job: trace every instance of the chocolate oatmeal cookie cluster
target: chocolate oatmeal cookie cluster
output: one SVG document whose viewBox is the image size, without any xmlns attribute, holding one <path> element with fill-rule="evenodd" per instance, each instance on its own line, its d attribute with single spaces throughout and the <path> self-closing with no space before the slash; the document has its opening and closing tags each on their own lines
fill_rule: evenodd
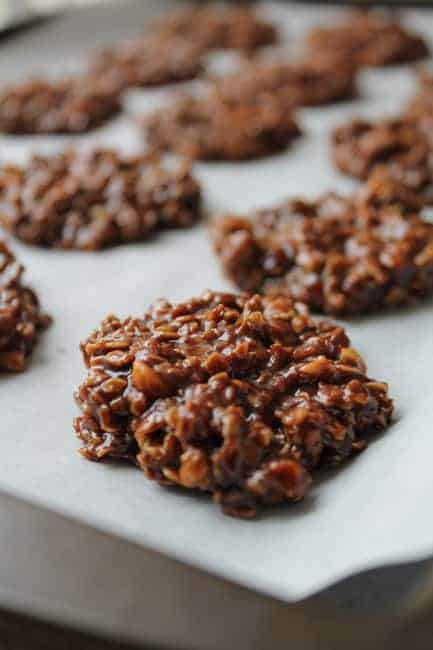
<svg viewBox="0 0 433 650">
<path fill-rule="evenodd" d="M 332 135 L 331 145 L 333 162 L 344 173 L 363 179 L 367 178 L 375 166 L 379 164 L 393 165 L 397 169 L 405 170 L 418 167 L 422 168 L 429 163 L 430 150 L 417 125 L 403 119 L 388 119 L 375 122 L 371 122 L 363 120 L 354 120 L 335 129 Z"/>
<path fill-rule="evenodd" d="M 22 283 L 24 268 L 16 259 L 14 255 L 4 241 L 0 239 L 0 371 L 23 371 L 40 335 L 41 331 L 47 328 L 51 321 L 49 317 L 41 312 L 37 295 L 34 291 Z"/>
<path fill-rule="evenodd" d="M 188 7 L 168 16 L 154 26 L 154 31 L 159 37 L 175 39 L 180 38 L 185 40 L 206 50 L 224 49 L 253 50 L 266 46 L 275 44 L 278 40 L 278 32 L 276 26 L 262 19 L 245 6 L 239 7 L 226 5 L 226 7 L 209 4 L 202 7 Z"/>
<path fill-rule="evenodd" d="M 430 127 L 433 123 L 433 83 L 431 75 L 426 72 L 421 72 L 419 78 L 419 89 L 401 116 L 374 121 L 357 118 L 335 128 L 331 135 L 330 143 L 331 157 L 334 164 L 341 172 L 359 179 L 367 179 L 381 192 L 386 192 L 386 185 L 400 185 L 400 194 L 412 195 L 411 203 L 418 202 L 421 207 L 433 205 L 433 141 Z M 383 184 L 381 191 L 378 187 Z"/>
<path fill-rule="evenodd" d="M 129 318 L 123 321 L 112 315 L 81 345 L 88 376 L 77 392 L 77 402 L 83 414 L 75 421 L 75 429 L 83 444 L 82 453 L 92 460 L 113 457 L 135 460 L 149 478 L 163 485 L 175 485 L 211 493 L 227 514 L 252 518 L 260 505 L 298 501 L 304 496 L 311 482 L 312 473 L 322 466 L 340 463 L 364 447 L 370 435 L 386 427 L 392 414 L 392 402 L 388 397 L 386 384 L 369 378 L 364 363 L 341 327 L 330 323 L 313 321 L 304 305 L 295 303 L 290 297 L 265 297 L 207 292 L 201 297 L 176 305 L 165 302 L 156 303 L 141 318 Z"/>
<path fill-rule="evenodd" d="M 190 172 L 190 164 L 184 163 L 176 168 L 170 168 L 159 159 L 147 156 L 123 157 L 116 151 L 107 149 L 94 149 L 87 152 L 73 150 L 49 157 L 34 156 L 25 167 L 9 165 L 0 168 L 0 223 L 20 239 L 29 244 L 67 249 L 94 250 L 121 243 L 146 240 L 159 229 L 190 227 L 201 217 L 200 187 Z"/>
<path fill-rule="evenodd" d="M 402 192 L 415 194 L 423 205 L 431 205 L 433 198 L 433 152 L 429 142 L 416 121 L 402 118 L 380 120 L 376 122 L 356 119 L 335 129 L 331 137 L 331 151 L 332 159 L 337 168 L 344 173 L 362 179 L 368 179 L 373 176 L 376 186 L 387 178 L 399 184 Z"/>
<path fill-rule="evenodd" d="M 426 42 L 422 37 L 407 30 L 399 21 L 397 17 L 387 13 L 355 11 L 346 20 L 334 26 L 314 28 L 308 36 L 306 43 L 310 51 L 316 56 L 337 55 L 344 59 L 348 59 L 360 66 L 381 66 L 418 61 L 429 55 L 429 48 Z"/>
<path fill-rule="evenodd" d="M 204 72 L 203 55 L 203 49 L 183 39 L 177 39 L 161 38 L 153 36 L 135 40 L 115 48 L 102 51 L 94 57 L 91 67 L 92 73 L 121 89 L 140 87 L 154 87 L 194 79 Z"/>
<path fill-rule="evenodd" d="M 0 95 L 0 132 L 15 134 L 72 134 L 83 133 L 100 126 L 120 111 L 120 103 L 118 89 L 111 84 L 103 82 L 93 75 L 89 77 L 52 80 L 35 79 L 5 88 Z"/>
<path fill-rule="evenodd" d="M 324 195 L 315 201 L 291 200 L 273 208 L 258 212 L 252 219 L 230 216 L 217 220 L 213 227 L 214 246 L 228 277 L 242 290 L 262 292 L 266 295 L 290 295 L 308 305 L 311 309 L 339 316 L 347 316 L 371 312 L 387 307 L 410 303 L 433 292 L 433 224 L 422 219 L 417 212 L 412 212 L 412 197 L 405 197 L 405 209 L 399 207 L 400 196 L 391 190 L 387 196 L 379 187 L 371 185 L 361 195 L 359 201 L 333 194 Z"/>
<path fill-rule="evenodd" d="M 285 149 L 301 133 L 293 114 L 279 101 L 271 96 L 251 101 L 226 99 L 214 91 L 203 97 L 182 96 L 166 108 L 151 113 L 142 121 L 146 140 L 149 146 L 159 151 L 173 151 L 193 159 L 239 161 L 262 157 Z"/>
<path fill-rule="evenodd" d="M 225 76 L 214 84 L 221 95 L 229 100 L 250 101 L 262 96 L 264 100 L 269 95 L 279 98 L 286 107 L 313 106 L 326 104 L 353 98 L 357 94 L 356 87 L 356 68 L 349 62 L 338 62 L 332 57 L 320 57 L 295 63 L 276 61 L 261 61 L 250 63 L 234 74 Z"/>
</svg>

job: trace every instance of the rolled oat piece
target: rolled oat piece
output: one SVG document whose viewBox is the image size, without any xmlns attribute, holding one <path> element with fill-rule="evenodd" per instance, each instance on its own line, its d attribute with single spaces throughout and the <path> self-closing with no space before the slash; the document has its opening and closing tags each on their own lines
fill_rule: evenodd
<svg viewBox="0 0 433 650">
<path fill-rule="evenodd" d="M 253 50 L 276 43 L 278 39 L 278 31 L 274 25 L 262 19 L 247 7 L 214 6 L 188 7 L 172 13 L 153 26 L 152 32 L 160 37 L 174 39 L 180 38 L 207 50 L 224 49 Z"/>
<path fill-rule="evenodd" d="M 77 392 L 76 398 L 82 413 L 75 421 L 75 429 L 83 445 L 80 453 L 92 460 L 114 457 L 135 460 L 149 478 L 167 486 L 175 485 L 211 493 L 227 514 L 240 517 L 253 517 L 261 505 L 299 501 L 307 492 L 314 471 L 323 466 L 339 464 L 364 447 L 372 434 L 385 428 L 390 421 L 393 407 L 385 384 L 368 378 L 363 360 L 352 347 L 344 330 L 332 322 L 314 322 L 305 306 L 294 302 L 291 298 L 225 294 L 208 291 L 200 297 L 175 305 L 165 301 L 156 302 L 142 317 L 120 320 L 112 315 L 81 345 L 88 376 Z"/>
<path fill-rule="evenodd" d="M 240 70 L 233 74 L 223 77 L 215 82 L 215 86 L 220 95 L 232 101 L 245 101 L 256 100 L 259 96 L 276 95 L 284 105 L 290 108 L 302 106 L 314 106 L 328 104 L 353 98 L 357 95 L 356 79 L 357 69 L 349 62 L 327 56 L 308 59 L 291 63 L 279 60 L 258 60 L 243 66 Z"/>
<path fill-rule="evenodd" d="M 115 149 L 93 149 L 86 151 L 68 151 L 50 156 L 34 156 L 25 167 L 9 165 L 0 168 L 0 223 L 20 239 L 29 244 L 66 249 L 95 250 L 122 243 L 147 240 L 157 229 L 190 227 L 201 217 L 200 187 L 191 174 L 189 163 L 185 162 L 176 167 L 170 168 L 155 156 L 122 157 Z"/>
<path fill-rule="evenodd" d="M 411 32 L 400 23 L 395 13 L 355 11 L 348 14 L 346 20 L 334 26 L 316 28 L 311 31 L 306 40 L 307 47 L 316 55 L 337 54 L 342 58 L 350 60 L 360 66 L 382 66 L 420 61 L 429 55 L 429 48 L 425 40 L 419 35 Z"/>
<path fill-rule="evenodd" d="M 22 284 L 22 278 L 24 271 L 24 267 L 18 263 L 14 255 L 4 241 L 0 240 L 0 371 L 23 371 L 41 333 L 51 322 L 50 317 L 42 313 L 36 293 L 28 287 Z"/>
<path fill-rule="evenodd" d="M 118 88 L 93 76 L 84 77 L 54 80 L 35 79 L 6 87 L 0 95 L 0 132 L 15 134 L 74 134 L 83 133 L 102 125 L 118 113 L 121 108 Z"/>
<path fill-rule="evenodd" d="M 263 157 L 284 150 L 301 133 L 291 110 L 276 98 L 269 96 L 253 101 L 227 101 L 216 93 L 212 92 L 205 97 L 182 96 L 164 108 L 151 113 L 143 119 L 144 136 L 150 148 L 163 151 L 173 151 L 192 159 L 239 161 Z"/>
<path fill-rule="evenodd" d="M 151 87 L 171 84 L 194 79 L 204 71 L 203 58 L 203 49 L 182 39 L 173 39 L 153 37 L 145 37 L 122 45 L 116 48 L 102 51 L 96 55 L 91 63 L 91 73 L 122 89 L 140 87 Z"/>
<path fill-rule="evenodd" d="M 416 124 L 405 119 L 387 119 L 374 122 L 359 119 L 355 119 L 335 129 L 331 135 L 331 157 L 336 167 L 344 173 L 359 178 L 364 179 L 368 177 L 376 165 L 392 164 L 396 170 L 400 167 L 402 175 L 406 170 L 427 168 L 431 166 L 431 159 L 430 148 L 424 136 Z"/>
<path fill-rule="evenodd" d="M 388 206 L 382 196 L 376 207 L 372 195 L 362 195 L 358 200 L 328 193 L 315 201 L 291 200 L 273 208 L 256 213 L 252 219 L 234 216 L 217 219 L 212 228 L 213 243 L 226 275 L 242 290 L 262 292 L 267 295 L 290 295 L 317 311 L 340 316 L 358 315 L 414 302 L 433 293 L 433 225 L 408 210 L 408 205 L 397 205 L 391 197 Z"/>
</svg>

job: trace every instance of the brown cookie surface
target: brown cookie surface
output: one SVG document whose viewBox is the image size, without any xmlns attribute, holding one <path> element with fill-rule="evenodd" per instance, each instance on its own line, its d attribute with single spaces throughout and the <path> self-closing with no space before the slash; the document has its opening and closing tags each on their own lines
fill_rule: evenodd
<svg viewBox="0 0 433 650">
<path fill-rule="evenodd" d="M 68 249 L 94 250 L 117 244 L 148 239 L 157 229 L 190 227 L 201 217 L 200 187 L 191 174 L 189 165 L 183 164 L 175 168 L 169 168 L 156 158 L 143 156 L 126 158 L 113 150 L 97 149 L 84 152 L 70 150 L 50 157 L 34 156 L 25 167 L 7 165 L 0 169 L 0 222 L 17 237 L 30 244 Z"/>
<path fill-rule="evenodd" d="M 39 337 L 41 331 L 48 327 L 51 321 L 49 317 L 41 312 L 39 303 L 36 293 L 28 287 L 22 284 L 22 278 L 24 271 L 24 267 L 18 263 L 15 257 L 4 241 L 0 240 L 0 371 L 23 371 Z"/>
<path fill-rule="evenodd" d="M 151 87 L 191 80 L 199 76 L 204 71 L 202 49 L 182 39 L 174 39 L 147 37 L 122 45 L 115 49 L 107 50 L 101 52 L 95 56 L 91 64 L 92 74 L 98 75 L 112 84 L 122 89 L 136 87 Z"/>
<path fill-rule="evenodd" d="M 325 54 L 330 53 L 350 60 L 360 66 L 383 66 L 417 61 L 429 55 L 428 45 L 422 37 L 409 31 L 401 24 L 396 16 L 392 14 L 359 11 L 350 13 L 346 20 L 334 26 L 317 28 L 312 30 L 307 38 L 307 45 L 312 52 Z"/>
<path fill-rule="evenodd" d="M 252 219 L 231 216 L 216 220 L 212 230 L 214 245 L 226 274 L 240 289 L 268 294 L 289 294 L 318 311 L 343 316 L 366 313 L 392 306 L 409 303 L 432 293 L 433 289 L 433 224 L 425 221 L 416 214 L 408 214 L 407 206 L 397 206 L 389 199 L 388 209 L 380 210 L 375 206 L 372 195 L 363 196 L 361 203 L 335 194 L 328 194 L 315 201 L 293 200 L 271 209 L 261 211 Z"/>
<path fill-rule="evenodd" d="M 227 514 L 251 518 L 260 505 L 296 501 L 303 497 L 311 482 L 311 472 L 324 465 L 340 463 L 364 447 L 369 435 L 386 427 L 391 418 L 392 406 L 385 384 L 369 379 L 362 359 L 350 346 L 350 342 L 343 328 L 331 323 L 313 321 L 304 305 L 296 304 L 288 297 L 265 297 L 207 292 L 202 296 L 177 305 L 163 301 L 155 304 L 140 318 L 130 318 L 122 321 L 111 315 L 81 346 L 89 375 L 77 392 L 77 401 L 82 413 L 75 421 L 76 432 L 84 445 L 81 451 L 91 461 L 113 456 L 135 459 L 148 477 L 164 485 L 177 485 L 211 493 Z"/>
<path fill-rule="evenodd" d="M 145 137 L 150 146 L 158 150 L 170 150 L 194 159 L 239 161 L 262 157 L 284 150 L 294 139 L 300 135 L 300 130 L 291 111 L 275 98 L 268 96 L 255 102 L 239 101 L 227 101 L 216 93 L 211 93 L 202 97 L 185 96 L 178 98 L 172 103 L 146 116 L 143 122 Z"/>
<path fill-rule="evenodd" d="M 401 165 L 397 162 L 392 162 L 386 165 L 379 165 L 374 168 L 367 181 L 360 191 L 360 196 L 363 200 L 364 205 L 368 204 L 374 213 L 385 208 L 395 208 L 410 214 L 418 213 L 425 207 L 433 204 L 433 172 L 432 161 L 427 165 L 424 161 L 418 164 Z"/>
<path fill-rule="evenodd" d="M 433 142 L 433 71 L 426 69 L 421 71 L 418 76 L 418 88 L 405 110 L 404 115 L 405 119 L 414 122 L 418 127 L 426 138 L 431 146 Z"/>
<path fill-rule="evenodd" d="M 374 122 L 360 119 L 355 119 L 335 129 L 331 135 L 331 156 L 334 163 L 339 170 L 346 174 L 363 179 L 367 178 L 376 165 L 392 164 L 397 172 L 397 168 L 401 169 L 402 174 L 407 170 L 426 167 L 430 165 L 430 149 L 425 138 L 418 127 L 413 123 L 405 119 L 387 119 Z"/>
<path fill-rule="evenodd" d="M 357 95 L 356 84 L 356 69 L 348 63 L 320 57 L 312 60 L 293 63 L 289 63 L 274 61 L 260 61 L 247 65 L 235 74 L 227 76 L 216 82 L 216 88 L 222 96 L 232 100 L 251 100 L 263 95 L 276 95 L 287 107 L 308 106 L 313 106 L 331 103 L 352 98 Z"/>
<path fill-rule="evenodd" d="M 0 95 L 0 132 L 15 134 L 70 134 L 83 133 L 102 125 L 121 110 L 118 89 L 91 76 L 87 77 L 51 81 L 35 79 L 5 88 Z"/>
<path fill-rule="evenodd" d="M 206 6 L 204 7 L 188 7 L 177 12 L 171 14 L 154 26 L 154 33 L 161 38 L 180 38 L 208 50 L 225 49 L 254 50 L 261 47 L 273 44 L 278 41 L 278 33 L 276 27 L 263 19 L 246 7 L 230 7 Z"/>
</svg>

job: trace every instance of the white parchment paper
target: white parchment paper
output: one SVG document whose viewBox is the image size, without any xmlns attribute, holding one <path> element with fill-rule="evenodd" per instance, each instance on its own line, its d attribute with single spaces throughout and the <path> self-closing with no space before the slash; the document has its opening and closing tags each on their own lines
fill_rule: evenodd
<svg viewBox="0 0 433 650">
<path fill-rule="evenodd" d="M 56 320 L 43 338 L 26 374 L 0 376 L 1 449 L 0 488 L 125 538 L 152 547 L 288 601 L 300 598 L 339 578 L 362 568 L 428 554 L 433 550 L 433 488 L 432 457 L 433 385 L 431 365 L 433 360 L 433 302 L 418 307 L 346 323 L 353 342 L 367 360 L 371 376 L 388 381 L 397 407 L 395 424 L 354 461 L 333 476 L 320 481 L 302 505 L 271 510 L 253 523 L 224 517 L 208 498 L 161 488 L 145 479 L 138 470 L 123 465 L 90 463 L 79 457 L 71 423 L 77 411 L 71 394 L 86 375 L 77 346 L 109 311 L 123 316 L 141 313 L 151 301 L 162 295 L 176 301 L 199 293 L 206 288 L 229 289 L 210 247 L 204 226 L 185 232 L 166 233 L 146 243 L 121 247 L 99 253 L 58 252 L 27 247 L 12 241 L 13 248 L 27 268 L 27 281 L 38 290 L 45 308 Z M 396 114 L 413 90 L 413 73 L 406 67 L 363 73 L 361 99 L 328 108 L 303 110 L 300 115 L 305 134 L 287 153 L 252 163 L 196 165 L 209 212 L 244 211 L 300 194 L 311 197 L 327 189 L 351 190 L 357 185 L 334 171 L 327 156 L 327 135 L 331 127 L 353 115 L 381 116 Z M 61 74 L 79 64 L 86 52 L 96 44 L 141 31 L 152 5 L 144 2 L 132 11 L 110 8 L 104 20 L 68 18 L 1 46 L 1 80 L 17 78 L 44 68 Z M 127 152 L 142 146 L 133 121 L 124 115 L 90 137 L 73 140 L 81 146 L 96 144 L 117 145 Z M 307 26 L 324 20 L 325 11 L 267 3 L 265 11 L 277 19 L 291 39 L 291 47 Z M 0 138 L 0 160 L 23 161 L 31 150 L 54 151 L 72 140 L 65 138 Z M 133 91 L 124 101 L 132 114 L 140 114 L 165 100 L 166 92 Z M 408 15 L 408 22 L 433 39 L 433 15 L 427 11 Z"/>
</svg>

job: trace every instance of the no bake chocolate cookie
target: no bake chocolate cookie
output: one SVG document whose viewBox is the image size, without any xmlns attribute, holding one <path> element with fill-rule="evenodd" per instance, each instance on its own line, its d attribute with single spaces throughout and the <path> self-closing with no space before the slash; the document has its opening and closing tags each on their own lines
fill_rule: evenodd
<svg viewBox="0 0 433 650">
<path fill-rule="evenodd" d="M 137 87 L 149 87 L 165 85 L 193 79 L 200 75 L 204 69 L 202 48 L 190 44 L 182 39 L 174 39 L 147 37 L 120 46 L 116 49 L 106 50 L 95 56 L 91 64 L 92 73 L 122 89 Z"/>
<path fill-rule="evenodd" d="M 191 158 L 206 160 L 219 160 L 238 161 L 262 157 L 283 150 L 300 134 L 300 130 L 291 111 L 277 99 L 270 96 L 259 98 L 254 102 L 225 100 L 216 91 L 202 97 L 184 96 L 176 99 L 173 103 L 146 116 L 143 121 L 145 137 L 149 146 L 158 150 L 171 150 Z"/>
<path fill-rule="evenodd" d="M 225 49 L 254 50 L 261 47 L 273 44 L 278 41 L 278 33 L 276 27 L 270 23 L 262 19 L 247 7 L 230 7 L 207 6 L 203 7 L 188 7 L 177 12 L 172 13 L 153 27 L 154 33 L 161 38 L 180 38 L 207 50 Z"/>
<path fill-rule="evenodd" d="M 356 69 L 348 62 L 337 61 L 331 57 L 317 57 L 319 58 L 293 63 L 287 63 L 275 61 L 260 61 L 246 65 L 234 74 L 227 76 L 215 82 L 216 88 L 220 94 L 230 100 L 244 101 L 253 100 L 260 96 L 272 95 L 278 97 L 287 107 L 312 106 L 327 104 L 352 98 L 357 95 L 356 84 Z"/>
<path fill-rule="evenodd" d="M 50 324 L 51 319 L 41 312 L 39 303 L 36 293 L 22 283 L 24 268 L 17 260 L 4 241 L 0 240 L 0 371 L 23 371 L 38 339 L 40 332 Z"/>
<path fill-rule="evenodd" d="M 429 49 L 425 40 L 417 34 L 412 33 L 402 25 L 394 14 L 357 11 L 350 14 L 345 21 L 334 26 L 316 28 L 311 31 L 307 39 L 307 46 L 315 55 L 326 54 L 338 55 L 342 58 L 350 60 L 360 66 L 382 66 L 419 61 L 429 55 Z"/>
<path fill-rule="evenodd" d="M 74 134 L 86 132 L 102 125 L 120 111 L 119 90 L 111 84 L 103 82 L 92 76 L 88 77 L 59 80 L 30 80 L 14 86 L 8 86 L 0 93 L 0 132 L 15 134 Z"/>
<path fill-rule="evenodd" d="M 296 304 L 288 297 L 265 297 L 207 292 L 201 297 L 176 305 L 164 301 L 156 303 L 140 318 L 122 320 L 110 315 L 81 347 L 89 375 L 77 392 L 77 401 L 82 413 L 75 421 L 75 429 L 84 446 L 80 452 L 92 461 L 112 456 L 136 460 L 147 476 L 163 485 L 176 485 L 211 493 L 227 514 L 252 518 L 260 505 L 297 501 L 304 496 L 311 482 L 311 472 L 326 465 L 339 463 L 364 447 L 371 434 L 385 428 L 390 421 L 392 410 L 386 384 L 369 379 L 362 358 L 351 347 L 345 331 L 333 323 L 313 321 L 304 305 Z"/>
<path fill-rule="evenodd" d="M 395 170 L 400 169 L 402 175 L 405 170 L 428 168 L 431 163 L 431 152 L 425 137 L 420 130 L 417 125 L 405 119 L 386 119 L 374 122 L 359 119 L 355 119 L 335 129 L 331 136 L 331 157 L 337 168 L 346 174 L 363 179 L 367 178 L 377 164 L 392 164 Z"/>
<path fill-rule="evenodd" d="M 0 168 L 0 223 L 16 236 L 29 244 L 70 249 L 93 250 L 126 242 L 146 240 L 158 229 L 190 227 L 200 218 L 200 187 L 191 174 L 189 164 L 184 163 L 175 168 L 166 167 L 158 158 L 142 156 L 127 158 L 110 149 L 98 149 L 85 152 L 71 151 L 49 157 L 34 156 L 25 167 L 9 165 Z"/>
<path fill-rule="evenodd" d="M 409 303 L 433 292 L 433 224 L 425 221 L 416 214 L 408 214 L 407 207 L 393 205 L 392 201 L 378 209 L 374 204 L 372 195 L 363 196 L 361 206 L 351 198 L 328 194 L 315 201 L 292 200 L 274 208 L 258 212 L 252 220 L 246 218 L 229 216 L 215 221 L 212 231 L 215 248 L 226 274 L 241 290 L 258 291 L 271 295 L 289 294 L 318 311 L 341 316 L 366 313 L 392 306 Z"/>
</svg>

